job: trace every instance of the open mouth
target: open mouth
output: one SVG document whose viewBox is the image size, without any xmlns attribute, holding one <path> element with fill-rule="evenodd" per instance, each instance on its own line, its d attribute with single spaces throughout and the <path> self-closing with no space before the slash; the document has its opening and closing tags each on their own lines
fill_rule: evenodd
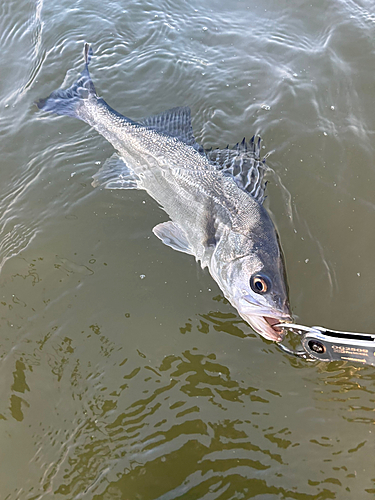
<svg viewBox="0 0 375 500">
<path fill-rule="evenodd" d="M 254 330 L 265 338 L 272 341 L 276 342 L 280 342 L 284 339 L 285 335 L 284 330 L 282 326 L 274 326 L 286 321 L 290 321 L 290 318 L 285 316 L 281 319 L 280 317 L 260 316 L 252 315 L 245 318 L 246 320 Z"/>
<path fill-rule="evenodd" d="M 282 335 L 282 337 L 284 337 L 283 328 L 280 326 L 274 326 L 280 324 L 280 318 L 278 318 L 266 317 L 265 315 L 264 319 L 278 335 Z"/>
<path fill-rule="evenodd" d="M 283 328 L 279 326 L 274 326 L 280 324 L 280 318 L 276 318 L 264 316 L 262 319 L 264 320 L 268 328 L 266 328 L 267 336 L 265 337 L 272 341 L 280 342 L 284 339 L 285 335 Z M 264 335 L 265 331 L 263 334 Z"/>
<path fill-rule="evenodd" d="M 238 311 L 244 320 L 258 333 L 268 340 L 276 342 L 281 342 L 284 338 L 287 330 L 283 327 L 283 323 L 288 323 L 292 320 L 290 312 L 287 305 L 281 309 L 269 307 L 256 306 L 245 296 L 244 306 L 238 308 Z"/>
</svg>

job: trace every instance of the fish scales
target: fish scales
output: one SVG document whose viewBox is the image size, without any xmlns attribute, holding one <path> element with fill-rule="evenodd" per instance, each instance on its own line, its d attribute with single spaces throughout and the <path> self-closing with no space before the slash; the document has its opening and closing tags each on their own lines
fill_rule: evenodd
<svg viewBox="0 0 375 500">
<path fill-rule="evenodd" d="M 232 150 L 215 150 L 208 152 L 195 142 L 191 127 L 190 112 L 187 108 L 178 108 L 136 122 L 118 113 L 97 95 L 88 70 L 91 52 L 87 43 L 85 49 L 85 68 L 79 79 L 67 90 L 59 89 L 37 103 L 44 110 L 81 119 L 94 128 L 112 144 L 117 152 L 114 158 L 108 160 L 94 177 L 93 184 L 118 189 L 145 189 L 172 219 L 158 225 L 152 230 L 156 236 L 173 249 L 193 255 L 203 267 L 207 267 L 226 297 L 242 316 L 258 333 L 271 340 L 281 341 L 283 337 L 282 330 L 272 325 L 290 320 L 290 314 L 284 262 L 275 227 L 262 204 L 264 193 L 263 175 L 266 168 L 259 159 L 259 144 L 242 142 Z"/>
<path fill-rule="evenodd" d="M 239 188 L 232 178 L 226 177 L 192 147 L 185 144 L 173 137 L 169 137 L 136 124 L 119 116 L 101 102 L 98 106 L 94 102 L 85 110 L 84 119 L 107 139 L 118 151 L 136 174 L 144 174 L 142 185 L 158 202 L 173 219 L 184 225 L 201 220 L 203 225 L 208 216 L 214 218 L 218 210 L 214 209 L 208 213 L 205 207 L 213 202 L 227 212 L 227 220 L 235 230 L 245 235 L 253 230 L 255 225 L 260 223 L 262 207 Z M 193 217 L 187 218 L 189 211 Z M 199 217 L 200 212 L 204 213 Z M 154 171 L 158 169 L 162 172 Z"/>
</svg>

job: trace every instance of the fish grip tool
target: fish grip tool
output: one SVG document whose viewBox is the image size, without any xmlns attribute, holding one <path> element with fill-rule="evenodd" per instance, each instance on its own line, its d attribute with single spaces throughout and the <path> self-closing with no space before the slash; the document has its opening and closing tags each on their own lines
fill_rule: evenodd
<svg viewBox="0 0 375 500">
<path fill-rule="evenodd" d="M 292 350 L 282 344 L 278 344 L 279 348 L 284 352 L 308 360 L 318 360 L 327 362 L 340 360 L 347 361 L 352 361 L 367 365 L 375 366 L 375 334 L 369 334 L 332 330 L 318 326 L 308 327 L 303 325 L 282 323 L 282 324 L 276 325 L 299 335 L 302 347 L 302 350 Z"/>
</svg>

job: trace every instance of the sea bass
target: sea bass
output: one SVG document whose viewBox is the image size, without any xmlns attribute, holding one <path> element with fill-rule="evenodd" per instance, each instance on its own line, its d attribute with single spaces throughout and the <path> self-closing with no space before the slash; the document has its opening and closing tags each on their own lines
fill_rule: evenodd
<svg viewBox="0 0 375 500">
<path fill-rule="evenodd" d="M 177 108 L 136 122 L 115 111 L 97 94 L 88 69 L 93 50 L 86 43 L 84 49 L 85 67 L 77 81 L 67 89 L 59 89 L 37 103 L 38 108 L 61 115 L 66 115 L 83 120 L 105 137 L 117 151 L 94 176 L 93 186 L 103 186 L 109 189 L 144 189 L 158 203 L 171 219 L 154 227 L 153 232 L 163 243 L 174 249 L 194 256 L 203 268 L 208 267 L 210 273 L 226 297 L 253 329 L 267 339 L 280 342 L 283 338 L 283 329 L 274 325 L 291 320 L 283 256 L 272 220 L 263 206 L 265 184 L 263 178 L 266 166 L 259 156 L 259 141 L 244 141 L 233 149 L 206 150 L 196 142 L 193 135 L 189 107 Z"/>
</svg>

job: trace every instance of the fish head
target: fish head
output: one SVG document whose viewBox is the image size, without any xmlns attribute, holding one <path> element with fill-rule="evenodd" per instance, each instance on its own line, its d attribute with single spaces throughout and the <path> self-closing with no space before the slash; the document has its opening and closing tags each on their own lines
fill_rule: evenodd
<svg viewBox="0 0 375 500">
<path fill-rule="evenodd" d="M 236 235 L 226 242 L 227 247 L 232 249 L 228 254 L 220 256 L 219 265 L 216 261 L 215 277 L 225 296 L 236 309 L 242 318 L 258 333 L 268 340 L 279 342 L 283 340 L 284 335 L 283 329 L 275 326 L 279 323 L 292 321 L 288 296 L 288 289 L 283 255 L 278 240 L 276 231 L 273 238 L 260 238 L 257 244 L 241 235 Z"/>
</svg>

